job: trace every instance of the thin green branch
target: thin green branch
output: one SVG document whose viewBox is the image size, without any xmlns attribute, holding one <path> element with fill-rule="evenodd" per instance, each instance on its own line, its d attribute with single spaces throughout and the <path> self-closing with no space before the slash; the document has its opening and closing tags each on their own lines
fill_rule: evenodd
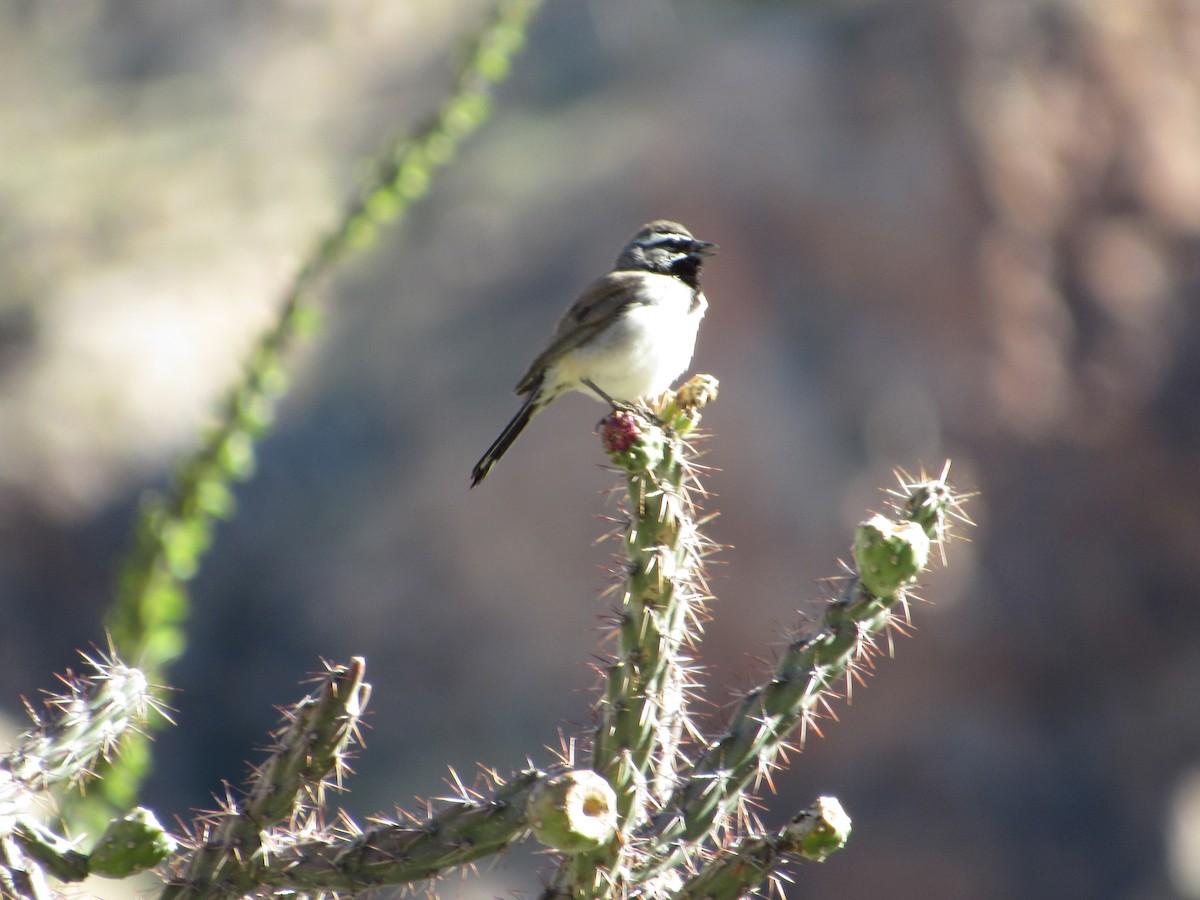
<svg viewBox="0 0 1200 900">
<path fill-rule="evenodd" d="M 233 514 L 230 483 L 250 477 L 254 463 L 254 442 L 270 428 L 275 404 L 288 387 L 283 358 L 292 344 L 314 326 L 317 287 L 350 253 L 371 243 L 378 226 L 398 219 L 428 191 L 432 176 L 453 159 L 460 144 L 490 117 L 490 89 L 507 75 L 511 59 L 523 43 L 526 27 L 538 4 L 537 0 L 500 0 L 491 19 L 473 39 L 450 94 L 426 125 L 386 146 L 371 167 L 372 174 L 344 211 L 339 221 L 302 265 L 286 293 L 278 317 L 250 353 L 241 379 L 225 400 L 215 426 L 199 448 L 179 466 L 168 496 L 150 498 L 142 511 L 134 548 L 121 571 L 115 604 L 107 621 L 117 650 L 153 674 L 184 651 L 182 625 L 188 611 L 183 586 L 197 571 L 210 542 L 214 520 Z"/>
<path fill-rule="evenodd" d="M 540 0 L 498 0 L 492 15 L 470 42 L 450 93 L 428 122 L 411 134 L 392 141 L 377 155 L 366 183 L 345 208 L 338 222 L 313 250 L 284 295 L 278 317 L 249 354 L 242 375 L 221 406 L 214 425 L 197 449 L 179 465 L 166 495 L 150 494 L 143 504 L 135 530 L 133 546 L 120 568 L 114 601 L 106 622 L 115 650 L 138 663 L 152 680 L 160 680 L 167 665 L 185 652 L 189 601 L 185 584 L 196 575 L 211 544 L 216 522 L 234 514 L 233 484 L 252 476 L 256 442 L 270 429 L 276 404 L 287 389 L 285 357 L 292 344 L 315 328 L 317 292 L 328 275 L 354 252 L 372 242 L 379 226 L 398 219 L 428 191 L 433 176 L 453 159 L 460 145 L 490 117 L 490 90 L 506 76 Z M 129 749 L 118 771 L 110 771 L 92 795 L 109 808 L 127 808 L 133 803 L 150 755 L 145 743 Z M 82 813 L 78 798 L 64 803 L 65 815 L 96 820 L 98 815 Z"/>
</svg>

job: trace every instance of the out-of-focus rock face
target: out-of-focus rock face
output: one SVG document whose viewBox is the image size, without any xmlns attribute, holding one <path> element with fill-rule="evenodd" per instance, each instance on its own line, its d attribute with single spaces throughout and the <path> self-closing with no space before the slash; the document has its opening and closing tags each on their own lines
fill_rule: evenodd
<svg viewBox="0 0 1200 900">
<path fill-rule="evenodd" d="M 604 269 L 633 226 L 659 216 L 678 220 L 722 248 L 703 273 L 710 304 L 694 365 L 721 378 L 721 397 L 706 414 L 715 539 L 726 543 L 704 655 L 719 681 L 744 687 L 760 670 L 752 661 L 820 587 L 893 468 L 953 460 L 981 525 L 914 613 L 918 629 L 780 784 L 779 819 L 834 791 L 856 822 L 849 852 L 800 873 L 804 894 L 844 897 L 1200 897 L 1192 869 L 1200 677 L 1200 137 L 1200 6 L 1190 0 L 863 0 L 817 4 L 548 0 L 490 122 L 410 217 L 330 285 L 326 333 L 293 361 L 298 383 L 196 586 L 193 649 L 176 669 L 180 728 L 162 736 L 152 799 L 163 816 L 204 804 L 221 777 L 230 778 L 317 656 L 367 655 L 375 684 L 373 727 L 352 798 L 362 813 L 435 792 L 444 764 L 518 766 L 566 720 L 586 720 L 593 618 L 602 612 L 597 489 L 610 484 L 592 428 L 601 410 L 578 397 L 543 415 L 482 489 L 467 492 L 469 467 L 516 407 L 509 391 L 573 294 Z M 137 496 L 194 436 L 293 272 L 355 185 L 357 163 L 384 136 L 419 121 L 449 83 L 451 49 L 483 3 L 121 4 L 0 2 L 0 641 L 0 703 L 10 707 L 102 634 L 100 622 Z M 529 887 L 516 864 L 490 875 L 486 896 Z M 261 697 L 243 689 L 247 664 L 261 681 Z"/>
</svg>

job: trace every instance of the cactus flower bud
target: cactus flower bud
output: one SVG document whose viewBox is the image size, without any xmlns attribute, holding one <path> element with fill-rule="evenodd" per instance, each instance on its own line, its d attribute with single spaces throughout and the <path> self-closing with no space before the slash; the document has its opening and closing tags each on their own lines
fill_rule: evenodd
<svg viewBox="0 0 1200 900">
<path fill-rule="evenodd" d="M 94 874 L 112 878 L 123 878 L 131 874 L 157 865 L 176 849 L 176 842 L 160 825 L 151 811 L 138 807 L 125 815 L 110 822 L 99 842 L 89 856 L 89 870 Z"/>
<path fill-rule="evenodd" d="M 633 447 L 642 436 L 635 416 L 623 410 L 615 410 L 613 414 L 604 420 L 602 434 L 603 445 L 606 451 L 611 454 L 626 453 Z"/>
<path fill-rule="evenodd" d="M 784 836 L 790 845 L 787 849 L 792 853 L 814 861 L 822 861 L 829 855 L 845 846 L 851 831 L 851 821 L 836 797 L 822 796 L 808 809 L 798 815 L 784 830 Z"/>
<path fill-rule="evenodd" d="M 882 598 L 890 597 L 899 589 L 914 579 L 928 561 L 930 549 L 930 539 L 921 526 L 914 522 L 895 523 L 880 514 L 858 526 L 855 537 L 854 556 L 863 585 L 872 595 Z"/>
</svg>

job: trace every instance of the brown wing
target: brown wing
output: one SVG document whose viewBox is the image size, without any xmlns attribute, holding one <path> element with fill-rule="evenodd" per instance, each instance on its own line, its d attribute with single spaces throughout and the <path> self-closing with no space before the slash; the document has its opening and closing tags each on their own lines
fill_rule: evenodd
<svg viewBox="0 0 1200 900">
<path fill-rule="evenodd" d="M 645 274 L 628 270 L 609 273 L 595 281 L 566 312 L 559 321 L 549 344 L 533 362 L 515 389 L 517 394 L 524 394 L 536 389 L 545 368 L 566 353 L 588 341 L 609 322 L 623 308 L 642 302 L 641 281 Z"/>
</svg>

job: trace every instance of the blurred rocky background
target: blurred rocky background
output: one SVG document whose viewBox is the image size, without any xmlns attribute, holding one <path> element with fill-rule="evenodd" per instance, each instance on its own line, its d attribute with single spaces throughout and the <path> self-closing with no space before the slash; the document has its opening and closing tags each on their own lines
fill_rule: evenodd
<svg viewBox="0 0 1200 900">
<path fill-rule="evenodd" d="M 607 267 L 640 222 L 670 216 L 722 248 L 704 273 L 711 303 L 694 366 L 721 379 L 722 395 L 706 416 L 713 538 L 730 546 L 711 573 L 717 601 L 704 652 L 717 705 L 754 682 L 781 636 L 802 622 L 894 466 L 937 466 L 948 456 L 978 524 L 914 610 L 915 631 L 780 777 L 764 818 L 777 824 L 821 793 L 836 793 L 856 822 L 851 845 L 824 865 L 800 868 L 794 895 L 837 898 L 1198 898 L 1200 889 L 1200 4 L 1192 0 L 828 0 L 810 3 L 547 0 L 491 121 L 413 214 L 329 286 L 325 331 L 292 360 L 297 383 L 197 582 L 191 651 L 171 672 L 178 727 L 162 734 L 146 799 L 164 821 L 210 803 L 223 778 L 235 780 L 318 657 L 367 656 L 374 714 L 346 805 L 359 816 L 440 793 L 446 766 L 512 768 L 586 719 L 610 545 L 595 543 L 612 508 L 594 424 L 604 410 L 577 396 L 544 414 L 480 489 L 467 491 L 469 468 L 517 406 L 510 390 L 576 290 Z M 1 0 L 0 46 L 0 708 L 10 715 L 102 635 L 102 618 L 142 491 L 159 485 L 196 435 L 297 266 L 357 183 L 361 161 L 384 138 L 419 122 L 448 86 L 454 49 L 487 7 L 481 0 L 127 3 L 120 0 Z M 536 891 L 538 858 L 522 851 L 475 877 L 442 885 L 443 896 L 523 896 Z"/>
</svg>

